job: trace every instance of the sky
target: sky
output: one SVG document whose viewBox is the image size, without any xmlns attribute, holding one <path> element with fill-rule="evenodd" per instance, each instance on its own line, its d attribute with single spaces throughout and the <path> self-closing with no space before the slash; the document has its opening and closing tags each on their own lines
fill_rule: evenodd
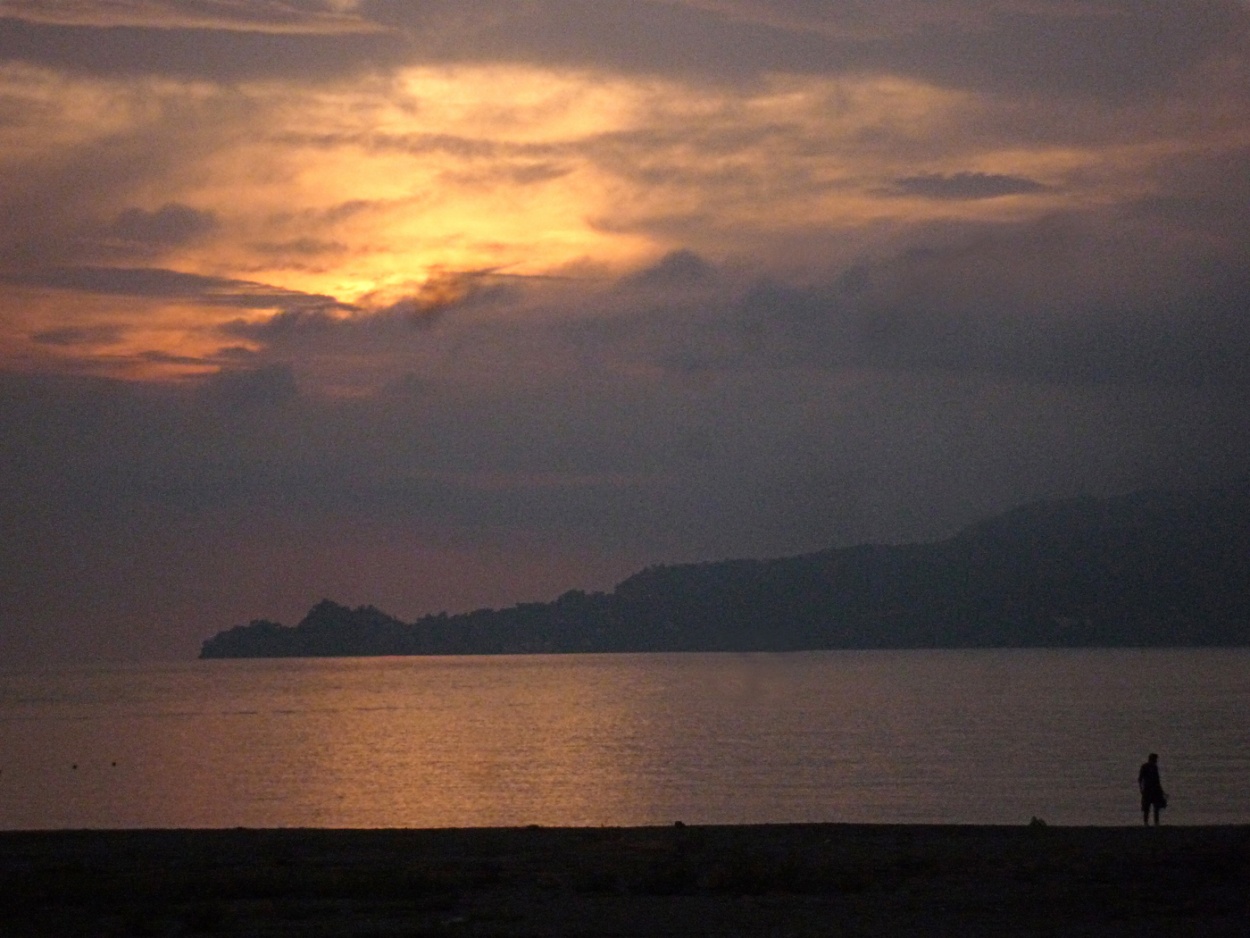
<svg viewBox="0 0 1250 938">
<path fill-rule="evenodd" d="M 606 589 L 648 564 L 791 555 L 834 546 L 931 540 L 1031 499 L 1218 484 L 1250 474 L 1250 8 L 1237 0 L 109 0 L 0 0 L 0 667 L 192 658 L 208 635 L 258 617 L 293 624 L 323 596 L 405 618 L 552 599 L 568 589 Z"/>
</svg>

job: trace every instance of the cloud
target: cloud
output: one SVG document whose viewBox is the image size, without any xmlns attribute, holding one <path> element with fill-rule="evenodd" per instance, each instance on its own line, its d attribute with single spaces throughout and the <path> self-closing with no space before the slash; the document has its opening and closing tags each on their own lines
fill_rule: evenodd
<svg viewBox="0 0 1250 938">
<path fill-rule="evenodd" d="M 116 344 L 124 336 L 125 328 L 115 325 L 99 325 L 86 327 L 65 327 L 39 331 L 31 336 L 32 341 L 43 345 L 62 346 L 95 346 Z"/>
<path fill-rule="evenodd" d="M 137 245 L 170 246 L 180 245 L 213 231 L 219 223 L 214 213 L 175 203 L 168 203 L 153 211 L 136 208 L 130 208 L 120 213 L 105 230 L 106 237 Z"/>
<path fill-rule="evenodd" d="M 321 309 L 282 311 L 260 321 L 241 319 L 232 320 L 217 327 L 224 335 L 269 343 L 288 341 L 305 336 L 317 337 L 328 334 L 344 325 L 344 320 Z"/>
<path fill-rule="evenodd" d="M 158 268 L 131 268 L 83 266 L 32 270 L 0 276 L 0 282 L 16 286 L 49 288 L 91 294 L 191 300 L 204 305 L 262 309 L 286 308 L 351 309 L 331 296 L 306 294 L 251 281 L 209 276 Z"/>
<path fill-rule="evenodd" d="M 1165 92 L 1211 56 L 1234 47 L 1246 30 L 1250 14 L 1238 0 L 1189 0 L 1168 4 L 1143 4 L 1112 0 L 1032 2 L 971 0 L 939 4 L 916 2 L 880 4 L 697 0 L 600 4 L 553 0 L 523 5 L 493 2 L 436 2 L 412 4 L 396 0 L 378 0 L 368 8 L 377 21 L 406 30 L 424 61 L 529 61 L 623 73 L 697 77 L 719 81 L 750 81 L 780 73 L 847 77 L 887 73 L 953 88 L 999 93 L 1003 90 L 1061 96 L 1083 96 L 1121 102 Z"/>
<path fill-rule="evenodd" d="M 1023 177 L 998 174 L 961 172 L 947 175 L 935 173 L 905 177 L 895 180 L 891 191 L 900 195 L 914 195 L 932 199 L 964 200 L 994 198 L 1010 195 L 1031 194 L 1047 191 L 1048 187 L 1035 181 Z"/>
<path fill-rule="evenodd" d="M 228 82 L 278 78 L 328 81 L 338 77 L 398 66 L 409 60 L 410 46 L 401 36 L 349 18 L 294 16 L 284 22 L 231 16 L 199 17 L 180 15 L 182 11 L 160 7 L 161 15 L 149 17 L 139 24 L 111 24 L 108 13 L 100 13 L 89 26 L 85 16 L 71 23 L 49 22 L 44 18 L 16 17 L 0 20 L 0 60 L 58 69 L 70 74 L 119 78 L 148 76 Z M 242 2 L 230 8 L 232 14 L 251 5 Z M 88 2 L 90 8 L 101 9 L 98 3 Z"/>
<path fill-rule="evenodd" d="M 788 372 L 818 367 L 833 375 L 873 372 L 918 378 L 941 373 L 1090 392 L 1095 388 L 1189 388 L 1238 400 L 1250 390 L 1250 343 L 1242 320 L 1250 302 L 1250 278 L 1239 258 L 1250 244 L 1250 201 L 1229 201 L 1220 211 L 1204 205 L 1208 187 L 1226 173 L 1234 191 L 1245 176 L 1243 161 L 1233 159 L 1168 180 L 1173 200 L 1050 214 L 1024 221 L 931 224 L 911 230 L 893 248 L 799 281 L 726 269 L 713 271 L 690 251 L 674 253 L 649 270 L 623 279 L 606 297 L 613 315 L 594 320 L 568 319 L 569 342 L 579 349 L 614 349 L 620 360 L 689 376 L 730 374 L 764 368 Z"/>
<path fill-rule="evenodd" d="M 142 361 L 162 365 L 186 365 L 201 368 L 208 366 L 215 366 L 219 363 L 210 359 L 200 357 L 172 354 L 158 350 L 146 350 L 138 353 L 136 357 Z"/>
<path fill-rule="evenodd" d="M 1188 283 L 1171 278 L 1156 281 L 1145 268 L 1145 257 L 1132 258 L 1134 249 L 1149 250 L 1145 244 L 1117 243 L 1109 232 L 1088 228 L 1079 221 L 1056 221 L 984 232 L 926 250 L 907 252 L 866 270 L 867 284 L 853 297 L 840 297 L 826 306 L 831 339 L 848 337 L 865 362 L 892 368 L 979 371 L 1017 380 L 1035 380 L 1067 386 L 1084 384 L 1222 386 L 1250 391 L 1249 344 L 1234 312 L 1250 301 L 1250 278 L 1228 265 L 1221 276 L 1194 276 Z M 1118 288 L 1108 270 L 1118 261 L 1137 265 L 1138 283 L 1130 290 Z M 810 318 L 800 318 L 807 330 L 813 328 Z"/>
<path fill-rule="evenodd" d="M 157 2 L 47 4 L 9 0 L 0 9 L 11 17 L 0 41 L 0 55 L 98 73 L 144 72 L 230 79 L 300 74 L 327 76 L 416 62 L 432 65 L 527 63 L 550 67 L 740 82 L 778 74 L 857 76 L 888 73 L 953 88 L 1089 97 L 1121 102 L 1166 92 L 1206 61 L 1234 48 L 1246 31 L 1250 13 L 1238 0 L 1184 0 L 1171 4 L 1094 0 L 1028 3 L 973 0 L 951 3 L 838 4 L 734 2 L 654 2 L 586 3 L 579 0 L 538 0 L 521 5 L 505 0 L 379 0 L 338 8 L 313 3 Z M 106 42 L 97 27 L 110 25 Z"/>
<path fill-rule="evenodd" d="M 641 271 L 627 276 L 623 284 L 632 287 L 680 288 L 685 286 L 704 283 L 715 274 L 715 268 L 693 251 L 686 249 L 680 249 L 665 255 L 655 264 Z"/>
<path fill-rule="evenodd" d="M 58 26 L 83 26 L 115 29 L 119 27 L 140 27 L 156 29 L 187 29 L 290 34 L 339 34 L 378 31 L 378 26 L 353 13 L 357 2 L 322 2 L 318 0 L 144 0 L 60 0 L 53 4 L 42 0 L 0 0 L 0 16 L 28 22 Z"/>
<path fill-rule="evenodd" d="M 320 239 L 310 236 L 303 236 L 279 242 L 254 242 L 249 246 L 254 252 L 271 259 L 276 264 L 290 264 L 304 259 L 331 256 L 341 256 L 349 253 L 350 249 L 346 242 Z"/>
<path fill-rule="evenodd" d="M 823 39 L 821 68 L 834 71 L 887 70 L 937 84 L 1001 94 L 1007 92 L 1090 97 L 1121 103 L 1166 92 L 1209 58 L 1239 48 L 1250 23 L 1250 11 L 1239 0 L 1185 0 L 1175 3 L 1136 3 L 1123 0 L 1046 0 L 1037 3 L 1014 0 L 967 0 L 938 4 L 922 2 L 821 4 L 797 0 L 673 0 L 744 23 L 752 23 Z"/>
<path fill-rule="evenodd" d="M 1119 490 L 1147 483 L 1196 485 L 1250 461 L 1250 421 L 1244 401 L 1198 385 L 1082 384 L 1063 374 L 1063 354 L 1053 354 L 1051 380 L 1014 372 L 1006 356 L 992 369 L 950 343 L 925 360 L 922 341 L 893 352 L 868 346 L 840 354 L 833 315 L 851 301 L 839 283 L 742 292 L 724 272 L 706 281 L 703 305 L 657 306 L 653 287 L 620 285 L 583 299 L 613 304 L 610 318 L 490 323 L 451 315 L 403 351 L 397 371 L 418 372 L 421 379 L 339 396 L 303 376 L 324 367 L 380 367 L 365 332 L 337 331 L 334 359 L 322 363 L 315 349 L 263 348 L 209 380 L 142 383 L 0 373 L 0 464 L 6 467 L 0 515 L 11 562 L 4 560 L 10 645 L 49 608 L 61 618 L 96 596 L 90 646 L 97 653 L 189 656 L 203 636 L 258 614 L 291 620 L 325 590 L 346 602 L 376 602 L 404 615 L 552 597 L 567 588 L 603 588 L 649 562 L 784 554 L 840 543 L 933 537 L 1023 499 L 1021 494 Z M 866 273 L 859 302 L 870 309 L 887 278 L 918 257 Z M 718 341 L 734 347 L 715 367 L 682 369 L 674 356 L 705 353 Z M 496 581 L 489 569 L 515 571 L 521 563 L 528 577 Z M 122 624 L 138 615 L 154 623 L 132 635 Z"/>
<path fill-rule="evenodd" d="M 208 378 L 202 387 L 205 395 L 216 403 L 230 408 L 241 407 L 278 406 L 294 400 L 299 392 L 294 374 L 288 366 L 269 365 L 250 369 L 231 368 L 222 370 Z"/>
<path fill-rule="evenodd" d="M 1212 481 L 1250 466 L 1246 313 L 1250 305 L 1250 74 L 1246 7 L 1219 0 L 1154 5 L 1115 0 L 998 0 L 835 4 L 794 0 L 274 3 L 0 3 L 0 319 L 0 583 L 0 618 L 37 637 L 77 622 L 108 622 L 112 643 L 189 654 L 203 634 L 256 615 L 293 619 L 318 595 L 379 604 L 402 616 L 608 585 L 646 563 L 788 553 L 840 543 L 932 537 L 1031 497 Z"/>
</svg>

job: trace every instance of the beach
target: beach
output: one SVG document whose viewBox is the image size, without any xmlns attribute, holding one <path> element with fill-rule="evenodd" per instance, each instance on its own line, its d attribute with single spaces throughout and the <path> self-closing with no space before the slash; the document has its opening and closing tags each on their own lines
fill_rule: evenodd
<svg viewBox="0 0 1250 938">
<path fill-rule="evenodd" d="M 1165 935 L 1246 936 L 1250 928 L 1250 826 L 1137 828 L 847 825 L 677 826 L 672 827 L 385 830 L 250 829 L 0 832 L 0 917 L 5 935 L 489 936 L 590 935 Z"/>
</svg>

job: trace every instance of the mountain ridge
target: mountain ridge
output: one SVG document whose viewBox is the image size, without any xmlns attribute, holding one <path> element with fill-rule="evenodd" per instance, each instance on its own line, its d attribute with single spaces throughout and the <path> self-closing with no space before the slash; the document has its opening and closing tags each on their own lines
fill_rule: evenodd
<svg viewBox="0 0 1250 938">
<path fill-rule="evenodd" d="M 866 544 L 765 560 L 738 559 L 646 567 L 623 580 L 609 593 L 571 590 L 552 601 L 450 615 L 442 612 L 405 623 L 369 605 L 351 609 L 324 598 L 294 628 L 262 619 L 221 632 L 203 642 L 200 658 L 684 651 L 788 651 L 851 648 L 1250 646 L 1250 479 L 1225 487 L 1200 491 L 1146 490 L 1115 497 L 1035 501 L 971 525 L 941 541 L 896 545 Z"/>
</svg>

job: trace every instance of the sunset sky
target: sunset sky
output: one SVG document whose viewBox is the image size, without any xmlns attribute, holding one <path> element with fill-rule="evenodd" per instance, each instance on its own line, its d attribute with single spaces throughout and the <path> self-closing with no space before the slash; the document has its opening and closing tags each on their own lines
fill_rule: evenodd
<svg viewBox="0 0 1250 938">
<path fill-rule="evenodd" d="M 1215 483 L 1250 475 L 1250 6 L 1231 0 L 0 0 L 0 665 L 192 657 L 215 631 L 262 616 L 292 624 L 319 598 L 377 606 L 403 619 L 604 589 L 647 564 L 786 555 L 837 545 L 931 539 L 1030 499 Z"/>
</svg>

